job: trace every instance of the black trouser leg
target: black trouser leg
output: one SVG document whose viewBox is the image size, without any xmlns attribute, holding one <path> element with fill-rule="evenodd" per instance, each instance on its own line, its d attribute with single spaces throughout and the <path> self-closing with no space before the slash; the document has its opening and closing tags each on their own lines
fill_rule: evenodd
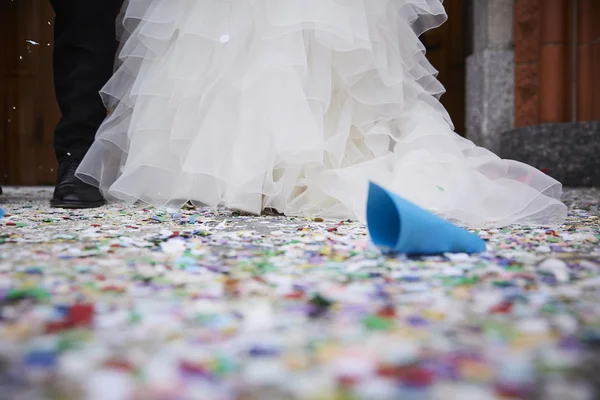
<svg viewBox="0 0 600 400">
<path fill-rule="evenodd" d="M 99 95 L 100 90 L 112 75 L 117 43 L 115 37 L 115 23 L 121 0 L 50 0 L 56 13 L 55 26 L 54 75 L 56 97 L 63 116 L 55 129 L 55 147 L 57 159 L 61 161 L 70 157 L 81 160 L 92 144 L 97 130 L 106 116 L 106 110 Z"/>
</svg>

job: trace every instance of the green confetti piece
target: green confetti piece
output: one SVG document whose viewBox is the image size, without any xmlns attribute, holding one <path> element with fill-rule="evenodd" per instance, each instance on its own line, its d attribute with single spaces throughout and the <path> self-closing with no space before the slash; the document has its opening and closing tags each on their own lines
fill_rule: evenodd
<svg viewBox="0 0 600 400">
<path fill-rule="evenodd" d="M 269 272 L 275 270 L 274 266 L 271 264 L 267 262 L 261 262 L 256 265 L 260 273 L 264 273 Z"/>
<path fill-rule="evenodd" d="M 370 274 L 368 273 L 352 273 L 348 275 L 351 279 L 356 280 L 365 280 L 370 278 Z"/>
<path fill-rule="evenodd" d="M 373 315 L 369 315 L 362 320 L 363 324 L 367 329 L 372 330 L 382 331 L 389 330 L 393 328 L 393 321 L 386 319 Z"/>
<path fill-rule="evenodd" d="M 89 334 L 84 330 L 76 329 L 62 332 L 58 337 L 57 342 L 57 349 L 59 353 L 62 353 L 79 348 L 86 340 Z"/>
<path fill-rule="evenodd" d="M 129 322 L 135 324 L 139 323 L 142 319 L 142 315 L 139 313 L 135 311 L 132 311 L 129 318 Z"/>
<path fill-rule="evenodd" d="M 544 313 L 554 314 L 558 312 L 558 307 L 552 304 L 547 304 L 549 303 L 545 304 L 541 307 L 541 312 Z"/>
<path fill-rule="evenodd" d="M 7 299 L 12 300 L 17 300 L 27 298 L 33 298 L 39 301 L 45 301 L 50 299 L 50 295 L 46 289 L 37 287 L 39 288 L 17 289 L 11 289 L 7 294 Z"/>
<path fill-rule="evenodd" d="M 214 371 L 217 375 L 222 376 L 229 375 L 237 370 L 237 366 L 234 360 L 226 357 L 217 357 L 214 364 Z"/>
</svg>

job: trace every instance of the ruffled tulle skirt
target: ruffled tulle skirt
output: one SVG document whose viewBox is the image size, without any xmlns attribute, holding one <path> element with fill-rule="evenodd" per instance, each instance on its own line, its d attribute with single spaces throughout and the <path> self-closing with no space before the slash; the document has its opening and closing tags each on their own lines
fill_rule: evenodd
<svg viewBox="0 0 600 400">
<path fill-rule="evenodd" d="M 539 171 L 518 162 L 503 160 L 454 133 L 451 120 L 437 98 L 444 92 L 417 36 L 445 21 L 446 15 L 440 0 L 130 0 L 124 7 L 118 68 L 101 93 L 111 113 L 97 133 L 96 141 L 78 169 L 78 177 L 99 187 L 109 200 L 131 203 L 140 201 L 159 206 L 179 206 L 189 200 L 203 205 L 228 207 L 255 213 L 270 207 L 288 215 L 363 219 L 369 179 L 426 208 L 471 227 L 500 226 L 514 223 L 559 224 L 566 216 L 566 207 L 560 203 L 561 184 Z"/>
</svg>

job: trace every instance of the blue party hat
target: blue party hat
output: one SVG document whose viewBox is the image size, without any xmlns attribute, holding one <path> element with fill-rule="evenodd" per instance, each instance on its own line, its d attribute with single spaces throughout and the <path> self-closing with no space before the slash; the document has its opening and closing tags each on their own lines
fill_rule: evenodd
<svg viewBox="0 0 600 400">
<path fill-rule="evenodd" d="M 370 186 L 367 207 L 367 221 L 369 233 L 374 244 L 386 251 L 411 255 L 430 255 L 448 253 L 479 253 L 486 250 L 486 244 L 480 237 L 447 221 L 393 193 L 371 182 Z"/>
</svg>

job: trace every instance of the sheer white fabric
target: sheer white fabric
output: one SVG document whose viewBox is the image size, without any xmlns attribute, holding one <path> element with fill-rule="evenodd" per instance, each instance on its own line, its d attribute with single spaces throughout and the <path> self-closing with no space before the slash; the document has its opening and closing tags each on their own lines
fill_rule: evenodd
<svg viewBox="0 0 600 400">
<path fill-rule="evenodd" d="M 118 69 L 101 93 L 111 112 L 97 134 L 96 141 L 78 169 L 78 177 L 99 187 L 109 200 L 131 203 L 139 200 L 158 206 L 179 206 L 188 200 L 204 205 L 229 207 L 255 213 L 270 207 L 288 215 L 364 219 L 369 179 L 374 181 L 416 203 L 470 227 L 487 227 L 521 223 L 550 225 L 559 223 L 566 217 L 566 207 L 560 203 L 561 184 L 536 169 L 518 162 L 503 160 L 454 133 L 452 123 L 437 98 L 444 92 L 417 36 L 445 21 L 446 15 L 441 0 L 130 0 L 124 9 Z"/>
</svg>

